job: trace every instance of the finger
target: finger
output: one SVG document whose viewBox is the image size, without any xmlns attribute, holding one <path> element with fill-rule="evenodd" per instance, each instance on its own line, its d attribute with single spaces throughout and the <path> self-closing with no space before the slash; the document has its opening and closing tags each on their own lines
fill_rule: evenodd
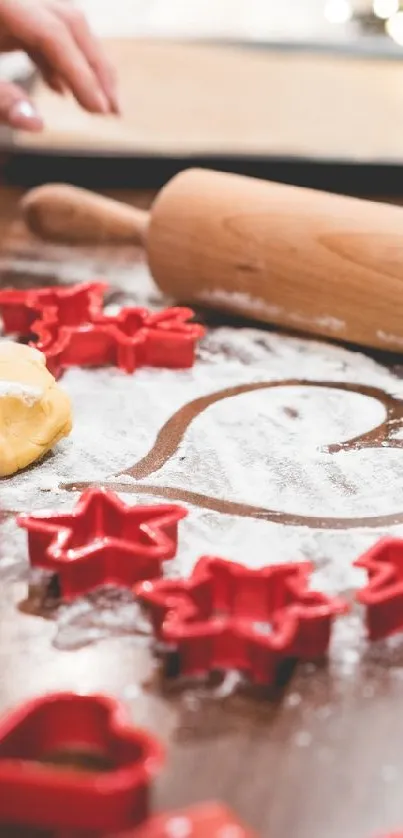
<svg viewBox="0 0 403 838">
<path fill-rule="evenodd" d="M 43 121 L 32 102 L 27 96 L 24 90 L 16 85 L 5 82 L 0 82 L 0 122 L 14 128 L 34 132 L 39 131 L 43 129 Z"/>
<path fill-rule="evenodd" d="M 87 60 L 77 45 L 70 29 L 58 13 L 61 3 L 54 2 L 47 4 L 26 3 L 16 6 L 13 0 L 1 0 L 2 12 L 2 20 L 12 34 L 26 50 L 39 54 L 59 77 L 60 76 L 82 107 L 93 113 L 111 113 L 111 108 L 108 100 Z"/>
<path fill-rule="evenodd" d="M 31 34 L 31 49 L 41 57 L 64 82 L 84 109 L 94 113 L 109 113 L 111 109 L 109 102 L 89 64 L 77 45 L 67 25 L 56 15 L 49 13 L 36 31 Z"/>
<path fill-rule="evenodd" d="M 117 89 L 116 75 L 114 70 L 106 58 L 98 41 L 93 34 L 84 15 L 73 6 L 61 2 L 57 4 L 59 8 L 58 12 L 69 28 L 77 45 L 87 60 L 110 104 L 112 112 L 116 114 L 120 114 L 120 108 L 118 100 Z"/>
<path fill-rule="evenodd" d="M 62 80 L 49 66 L 42 57 L 33 52 L 29 52 L 29 56 L 31 60 L 37 67 L 44 81 L 52 90 L 60 95 L 64 95 L 66 91 Z"/>
<path fill-rule="evenodd" d="M 41 74 L 45 83 L 51 90 L 59 95 L 65 95 L 66 89 L 60 76 L 51 72 L 44 66 L 44 67 L 40 69 Z"/>
</svg>

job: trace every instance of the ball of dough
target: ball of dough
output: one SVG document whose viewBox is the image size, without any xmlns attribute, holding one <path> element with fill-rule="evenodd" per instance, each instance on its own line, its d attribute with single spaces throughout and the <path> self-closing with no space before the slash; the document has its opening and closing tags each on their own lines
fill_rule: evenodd
<svg viewBox="0 0 403 838">
<path fill-rule="evenodd" d="M 39 459 L 61 439 L 69 434 L 72 428 L 72 416 L 70 399 L 47 369 L 44 355 L 34 348 L 11 342 L 0 342 L 0 477 L 9 476 Z"/>
</svg>

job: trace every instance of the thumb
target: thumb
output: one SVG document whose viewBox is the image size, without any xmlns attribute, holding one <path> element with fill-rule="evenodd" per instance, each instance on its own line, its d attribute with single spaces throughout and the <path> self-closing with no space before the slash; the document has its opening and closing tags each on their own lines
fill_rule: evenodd
<svg viewBox="0 0 403 838">
<path fill-rule="evenodd" d="M 0 123 L 6 124 L 14 128 L 29 131 L 40 131 L 43 127 L 43 121 L 33 104 L 28 97 L 24 90 L 16 85 L 6 82 L 0 82 Z"/>
</svg>

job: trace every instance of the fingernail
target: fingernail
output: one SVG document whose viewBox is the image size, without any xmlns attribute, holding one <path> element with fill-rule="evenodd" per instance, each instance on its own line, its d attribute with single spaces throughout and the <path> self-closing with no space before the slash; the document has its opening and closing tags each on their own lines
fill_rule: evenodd
<svg viewBox="0 0 403 838">
<path fill-rule="evenodd" d="M 43 129 L 43 121 L 33 105 L 29 100 L 19 100 L 13 104 L 9 111 L 8 115 L 9 123 L 12 127 L 35 131 Z"/>
<path fill-rule="evenodd" d="M 115 115 L 119 116 L 122 114 L 122 110 L 120 101 L 118 96 L 116 92 L 113 92 L 110 96 L 110 100 L 113 112 Z"/>
<path fill-rule="evenodd" d="M 97 91 L 94 96 L 94 100 L 96 103 L 97 111 L 105 114 L 110 113 L 111 108 L 106 96 L 100 91 Z"/>
<path fill-rule="evenodd" d="M 110 100 L 113 108 L 113 112 L 117 115 L 121 115 L 122 109 L 119 92 L 118 84 L 118 80 L 112 80 L 110 87 Z"/>
</svg>

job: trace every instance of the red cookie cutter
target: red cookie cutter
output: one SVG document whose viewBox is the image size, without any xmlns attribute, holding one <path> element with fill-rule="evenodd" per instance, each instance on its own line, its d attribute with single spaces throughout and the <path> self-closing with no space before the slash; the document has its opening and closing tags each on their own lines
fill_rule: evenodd
<svg viewBox="0 0 403 838">
<path fill-rule="evenodd" d="M 390 635 L 403 630 L 403 539 L 388 537 L 378 542 L 355 562 L 356 567 L 364 568 L 368 572 L 369 581 L 366 587 L 357 592 L 357 600 L 366 607 L 366 619 L 369 637 L 373 641 L 385 638 Z"/>
<path fill-rule="evenodd" d="M 114 327 L 91 323 L 87 323 L 71 327 L 64 327 L 58 328 L 54 321 L 45 314 L 43 318 L 35 323 L 33 327 L 37 340 L 36 347 L 45 354 L 48 369 L 58 379 L 66 368 L 74 366 L 89 367 L 115 366 L 132 373 L 138 364 L 126 363 L 120 349 L 120 335 Z M 139 335 L 135 340 L 139 342 L 143 339 Z M 134 346 L 131 352 L 134 358 Z"/>
<path fill-rule="evenodd" d="M 143 730 L 133 728 L 124 708 L 116 700 L 102 696 L 83 696 L 67 693 L 47 695 L 30 701 L 0 720 L 0 823 L 10 825 L 26 825 L 40 829 L 89 831 L 99 833 L 129 829 L 141 823 L 148 816 L 150 783 L 163 761 L 162 750 L 158 742 Z M 102 761 L 102 770 L 84 771 L 74 766 L 73 754 L 92 756 Z M 71 765 L 63 767 L 63 761 Z"/>
<path fill-rule="evenodd" d="M 140 334 L 142 339 L 135 343 L 137 366 L 147 366 L 173 368 L 187 368 L 192 366 L 194 362 L 196 344 L 205 334 L 205 329 L 199 324 L 191 322 L 194 317 L 194 312 L 191 308 L 177 307 L 172 307 L 156 313 L 150 313 L 147 309 L 135 308 L 124 308 L 114 317 L 104 317 L 98 321 L 106 324 L 114 325 L 120 333 L 122 346 L 126 346 L 127 350 L 130 356 L 130 342 Z"/>
<path fill-rule="evenodd" d="M 54 287 L 24 290 L 7 289 L 0 291 L 0 311 L 3 321 L 4 334 L 14 333 L 22 337 L 28 337 L 33 330 L 36 334 L 37 320 L 46 314 L 49 323 L 56 329 L 67 326 L 72 327 L 84 322 L 92 321 L 95 317 L 102 314 L 103 297 L 107 284 L 100 282 L 88 282 L 74 285 L 66 288 Z"/>
<path fill-rule="evenodd" d="M 225 807 L 217 803 L 210 803 L 153 817 L 148 820 L 134 832 L 130 834 L 130 838 L 255 838 L 255 834 L 250 829 L 243 826 L 235 816 Z"/>
<path fill-rule="evenodd" d="M 38 338 L 38 347 L 46 354 L 48 367 L 57 377 L 64 368 L 72 366 L 116 366 L 128 373 L 133 373 L 139 366 L 149 366 L 181 369 L 191 367 L 194 363 L 196 343 L 205 333 L 204 327 L 188 321 L 194 316 L 194 312 L 187 308 L 173 308 L 154 314 L 143 308 L 126 308 L 114 317 L 99 314 L 93 317 L 93 321 L 70 326 L 65 324 L 58 328 L 54 320 L 45 316 L 32 326 Z"/>
<path fill-rule="evenodd" d="M 18 524 L 28 531 L 28 546 L 31 565 L 52 571 L 57 574 L 62 598 L 69 599 L 109 583 L 130 587 L 141 580 L 154 578 L 161 575 L 163 562 L 173 558 L 177 552 L 178 522 L 187 515 L 187 510 L 177 505 L 127 506 L 117 495 L 104 489 L 88 489 L 82 496 L 71 514 L 19 516 Z"/>
<path fill-rule="evenodd" d="M 38 311 L 36 307 L 36 292 L 31 290 L 26 291 L 11 289 L 0 290 L 0 313 L 3 323 L 3 330 L 5 334 L 15 334 L 19 336 L 29 336 L 32 324 L 38 315 Z"/>
<path fill-rule="evenodd" d="M 312 567 L 309 563 L 274 565 L 258 570 L 252 570 L 216 557 L 203 557 L 198 562 L 190 579 L 149 581 L 135 587 L 135 591 L 141 601 L 150 611 L 156 638 L 178 655 L 178 669 L 184 675 L 201 675 L 213 670 L 237 669 L 244 672 L 257 684 L 269 684 L 275 682 L 279 666 L 284 659 L 313 659 L 321 657 L 327 652 L 333 617 L 348 610 L 345 602 L 308 589 L 309 578 Z"/>
</svg>

